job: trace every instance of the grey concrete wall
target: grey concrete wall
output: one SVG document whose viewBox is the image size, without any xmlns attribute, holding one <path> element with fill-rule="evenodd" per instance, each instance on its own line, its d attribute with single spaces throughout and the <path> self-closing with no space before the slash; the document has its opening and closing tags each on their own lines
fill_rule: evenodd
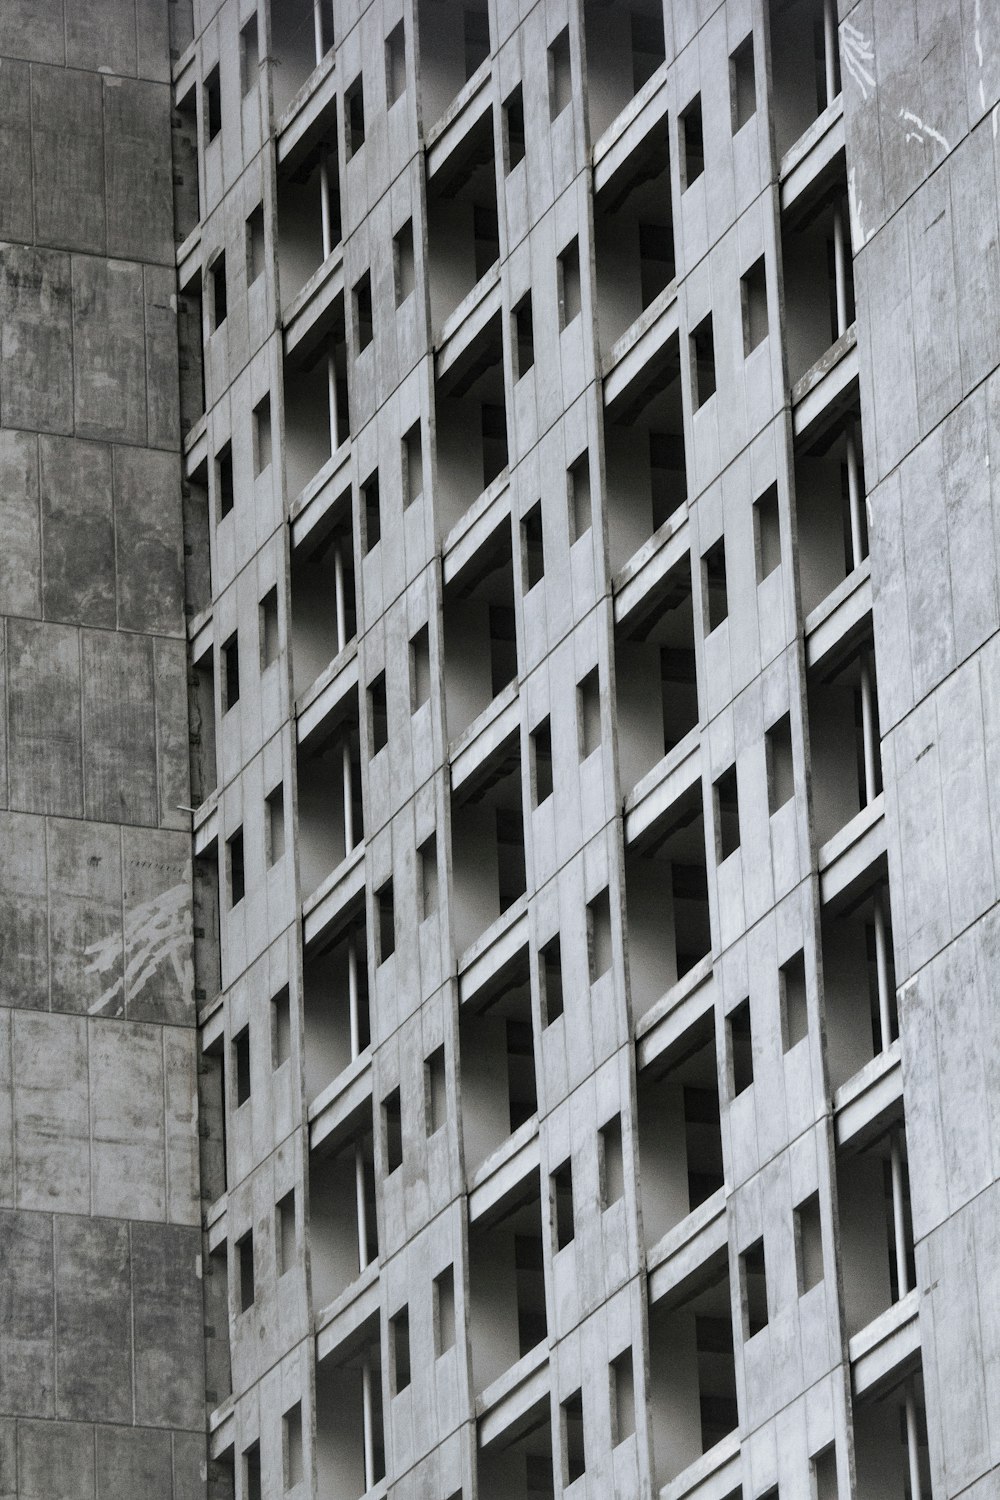
<svg viewBox="0 0 1000 1500">
<path fill-rule="evenodd" d="M 205 1495 L 205 1454 L 184 604 L 170 137 L 170 61 L 166 6 L 23 0 L 0 15 L 2 117 L 0 308 L 4 329 L 0 374 L 0 602 L 4 691 L 0 905 L 0 1138 L 0 1233 L 3 1289 L 0 1346 L 0 1493 L 13 1496 Z"/>
<path fill-rule="evenodd" d="M 998 1161 L 995 1118 L 1000 1056 L 995 1018 L 997 862 L 996 728 L 998 615 L 996 531 L 997 375 L 999 356 L 996 118 L 1000 89 L 1000 14 L 994 5 L 901 5 L 866 2 L 850 9 L 841 25 L 859 312 L 862 390 L 869 438 L 875 630 L 882 671 L 879 678 L 911 1181 L 934 1495 L 988 1494 L 1000 1481 L 995 1369 L 1000 1343 L 996 1314 L 1000 1293 Z"/>
</svg>

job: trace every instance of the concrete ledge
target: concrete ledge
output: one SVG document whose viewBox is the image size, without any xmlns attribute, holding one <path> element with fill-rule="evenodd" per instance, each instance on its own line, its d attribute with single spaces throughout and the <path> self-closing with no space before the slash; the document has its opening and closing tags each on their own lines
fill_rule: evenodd
<svg viewBox="0 0 1000 1500">
<path fill-rule="evenodd" d="M 693 1211 L 650 1250 L 647 1257 L 648 1295 L 651 1306 L 662 1301 L 697 1276 L 698 1271 L 709 1262 L 727 1252 L 728 1242 L 725 1189 L 720 1188 Z"/>
<path fill-rule="evenodd" d="M 808 668 L 817 667 L 847 638 L 872 615 L 872 588 L 870 572 L 870 558 L 866 558 L 805 620 L 806 660 Z"/>
<path fill-rule="evenodd" d="M 905 1376 L 920 1359 L 919 1305 L 917 1289 L 913 1289 L 849 1341 L 849 1352 L 853 1394 L 857 1397 L 894 1384 Z"/>
<path fill-rule="evenodd" d="M 780 190 L 780 206 L 783 212 L 790 208 L 809 188 L 841 151 L 845 150 L 845 131 L 843 111 L 843 97 L 840 93 L 806 130 L 783 157 L 779 167 Z"/>
<path fill-rule="evenodd" d="M 316 1357 L 319 1362 L 354 1342 L 370 1321 L 378 1319 L 380 1308 L 379 1262 L 373 1260 L 345 1290 L 342 1294 L 319 1313 L 316 1319 Z"/>
<path fill-rule="evenodd" d="M 496 261 L 448 317 L 435 341 L 436 354 L 434 375 L 440 380 L 459 365 L 462 358 L 489 323 L 501 310 L 500 264 Z"/>
<path fill-rule="evenodd" d="M 359 675 L 357 639 L 353 638 L 315 680 L 298 701 L 295 708 L 296 745 L 303 747 L 313 735 L 337 722 L 338 712 L 344 705 L 344 700 L 358 689 Z"/>
<path fill-rule="evenodd" d="M 524 1123 L 495 1151 L 480 1166 L 469 1184 L 468 1195 L 468 1216 L 470 1225 L 488 1216 L 502 1205 L 533 1173 L 537 1173 L 540 1164 L 539 1126 L 536 1114 Z"/>
<path fill-rule="evenodd" d="M 449 749 L 452 792 L 458 792 L 475 777 L 485 764 L 506 747 L 512 738 L 520 739 L 520 706 L 518 684 L 516 680 L 506 686 Z"/>
<path fill-rule="evenodd" d="M 680 1044 L 693 1025 L 710 1017 L 714 1009 L 715 995 L 712 956 L 708 954 L 688 971 L 663 997 L 650 1008 L 636 1025 L 636 1063 L 639 1070 L 657 1061 L 668 1061 L 672 1050 Z"/>
<path fill-rule="evenodd" d="M 687 792 L 701 781 L 700 731 L 697 724 L 636 786 L 626 800 L 624 811 L 624 833 L 626 846 L 634 843 Z"/>
<path fill-rule="evenodd" d="M 308 1106 L 309 1136 L 309 1149 L 313 1150 L 348 1133 L 347 1128 L 356 1112 L 371 1101 L 373 1090 L 371 1046 L 362 1051 Z"/>
<path fill-rule="evenodd" d="M 478 1447 L 483 1448 L 503 1437 L 509 1443 L 532 1428 L 525 1421 L 541 1401 L 545 1403 L 546 1421 L 549 1417 L 549 1376 L 547 1343 L 540 1343 L 486 1389 L 476 1400 Z"/>
<path fill-rule="evenodd" d="M 499 918 L 462 956 L 458 964 L 459 1002 L 463 1006 L 474 1000 L 475 996 L 528 946 L 529 934 L 526 898 L 522 897 Z"/>
<path fill-rule="evenodd" d="M 293 356 L 301 347 L 310 345 L 310 335 L 319 323 L 329 314 L 336 299 L 344 292 L 343 243 L 339 243 L 301 288 L 287 308 L 282 310 L 281 319 L 283 327 L 283 347 L 286 356 Z"/>
<path fill-rule="evenodd" d="M 348 437 L 338 448 L 289 505 L 289 517 L 291 525 L 291 543 L 293 548 L 299 547 L 351 485 L 351 443 Z"/>
<path fill-rule="evenodd" d="M 856 324 L 852 324 L 845 332 L 795 384 L 791 392 L 793 411 L 793 431 L 796 438 L 801 437 L 822 421 L 832 420 L 850 400 L 852 389 L 858 379 L 858 357 L 856 337 Z"/>
<path fill-rule="evenodd" d="M 851 1144 L 860 1149 L 883 1133 L 891 1123 L 902 1115 L 903 1082 L 901 1064 L 901 1044 L 898 1038 L 885 1051 L 878 1055 L 837 1091 L 833 1101 L 835 1138 L 838 1148 Z"/>
<path fill-rule="evenodd" d="M 689 1497 L 693 1500 L 724 1500 L 735 1491 L 740 1492 L 742 1476 L 740 1441 L 738 1430 L 734 1430 L 676 1478 L 660 1489 L 659 1500 L 679 1500 L 683 1497 Z"/>
<path fill-rule="evenodd" d="M 331 49 L 315 68 L 286 107 L 277 125 L 275 136 L 276 156 L 279 167 L 292 164 L 309 150 L 323 123 L 321 118 L 336 101 L 336 86 L 335 49 Z"/>
<path fill-rule="evenodd" d="M 448 586 L 475 557 L 481 548 L 505 522 L 509 525 L 511 499 L 508 470 L 504 469 L 479 496 L 451 530 L 442 545 L 442 568 L 444 585 Z"/>
<path fill-rule="evenodd" d="M 612 123 L 603 133 L 593 148 L 593 186 L 595 196 L 605 191 L 618 172 L 631 163 L 634 154 L 652 128 L 666 118 L 668 103 L 667 73 L 669 65 L 662 63 Z"/>
<path fill-rule="evenodd" d="M 613 584 L 615 625 L 625 624 L 633 614 L 641 614 L 641 606 L 650 592 L 690 551 L 690 539 L 688 533 L 688 504 L 683 500 L 677 508 L 622 568 Z"/>
<path fill-rule="evenodd" d="M 822 905 L 831 903 L 864 879 L 874 875 L 874 866 L 886 855 L 886 832 L 884 816 L 884 795 L 880 794 L 818 850 L 817 863 L 820 874 L 820 897 Z"/>
<path fill-rule="evenodd" d="M 356 902 L 363 900 L 365 884 L 365 843 L 361 841 L 302 904 L 303 931 L 302 944 L 307 948 L 328 932 Z"/>
<path fill-rule="evenodd" d="M 470 131 L 486 116 L 492 113 L 492 74 L 488 58 L 467 81 L 444 113 L 425 136 L 427 180 L 429 184 L 442 173 L 446 173 L 449 163 L 462 146 Z"/>
<path fill-rule="evenodd" d="M 644 380 L 652 380 L 660 371 L 667 343 L 679 330 L 679 312 L 676 281 L 672 281 L 617 342 L 611 351 L 605 368 L 603 393 L 605 410 L 613 419 L 621 414 L 615 408 L 627 407 L 631 388 L 643 386 Z"/>
</svg>

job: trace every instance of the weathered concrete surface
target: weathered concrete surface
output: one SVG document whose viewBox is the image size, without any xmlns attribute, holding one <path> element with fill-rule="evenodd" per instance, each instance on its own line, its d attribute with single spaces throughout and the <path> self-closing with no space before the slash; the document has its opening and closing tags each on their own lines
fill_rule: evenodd
<svg viewBox="0 0 1000 1500">
<path fill-rule="evenodd" d="M 0 367 L 0 637 L 5 713 L 0 788 L 0 1058 L 0 1494 L 20 1497 L 161 1495 L 193 1500 L 205 1494 L 203 1336 L 189 822 L 185 635 L 172 221 L 168 6 L 18 0 L 1 16 L 0 319 L 5 327 Z"/>
</svg>

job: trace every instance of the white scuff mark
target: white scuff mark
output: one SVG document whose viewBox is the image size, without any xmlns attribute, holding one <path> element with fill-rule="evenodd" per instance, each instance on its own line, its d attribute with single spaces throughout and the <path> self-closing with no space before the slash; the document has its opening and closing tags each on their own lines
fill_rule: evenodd
<svg viewBox="0 0 1000 1500">
<path fill-rule="evenodd" d="M 985 110 L 985 92 L 982 74 L 984 58 L 981 36 L 981 0 L 976 0 L 975 11 L 974 43 L 980 74 L 978 85 L 980 108 Z"/>
<path fill-rule="evenodd" d="M 901 108 L 898 116 L 905 122 L 916 128 L 906 133 L 906 140 L 914 140 L 921 144 L 927 144 L 928 140 L 937 141 L 946 153 L 950 148 L 949 143 L 942 133 L 909 110 Z"/>
<path fill-rule="evenodd" d="M 863 226 L 862 201 L 857 194 L 856 181 L 856 167 L 852 165 L 848 179 L 849 210 L 850 214 L 853 244 L 859 249 L 866 243 L 868 235 Z"/>
<path fill-rule="evenodd" d="M 151 977 L 166 963 L 172 964 L 179 986 L 183 987 L 187 979 L 185 962 L 190 946 L 190 935 L 187 924 L 189 891 L 183 883 L 142 903 L 126 916 L 124 935 L 125 952 L 129 955 L 123 974 L 127 995 L 136 996 Z M 90 960 L 84 970 L 84 975 L 105 975 L 120 963 L 122 952 L 121 934 L 113 933 L 86 948 L 83 955 Z M 123 1008 L 121 997 L 123 978 L 117 975 L 88 1010 L 90 1014 L 104 1013 L 114 1002 L 118 1002 L 113 1013 L 120 1014 Z"/>
<path fill-rule="evenodd" d="M 993 139 L 997 139 L 998 129 L 998 114 L 1000 114 L 1000 102 L 993 109 L 991 114 L 992 126 Z"/>
<path fill-rule="evenodd" d="M 842 58 L 844 66 L 858 85 L 863 99 L 867 99 L 869 92 L 874 90 L 876 81 L 873 73 L 868 65 L 874 63 L 874 48 L 861 31 L 849 22 L 845 22 L 841 28 L 842 42 Z"/>
</svg>

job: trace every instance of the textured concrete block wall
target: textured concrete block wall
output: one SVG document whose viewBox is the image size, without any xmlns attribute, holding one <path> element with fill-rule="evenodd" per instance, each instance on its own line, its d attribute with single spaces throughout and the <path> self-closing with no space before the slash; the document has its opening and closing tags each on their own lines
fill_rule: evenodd
<svg viewBox="0 0 1000 1500">
<path fill-rule="evenodd" d="M 0 20 L 3 138 L 0 196 L 0 313 L 5 327 L 0 372 L 0 601 L 4 694 L 0 918 L 2 1336 L 0 1340 L 0 1492 L 9 1496 L 203 1495 L 205 1483 L 203 1358 L 183 563 L 171 185 L 170 60 L 166 5 L 23 2 L 6 6 Z"/>
<path fill-rule="evenodd" d="M 1000 1433 L 992 1368 L 997 1360 L 1000 1281 L 996 1084 L 1000 1062 L 995 1012 L 998 793 L 996 779 L 998 607 L 996 518 L 998 320 L 997 111 L 1000 94 L 1000 10 L 979 0 L 972 6 L 860 3 L 844 15 L 845 95 L 859 306 L 861 380 L 873 466 L 870 500 L 875 620 L 891 864 L 894 872 L 896 952 L 924 1363 L 934 1494 L 989 1494 L 1000 1480 Z"/>
</svg>

